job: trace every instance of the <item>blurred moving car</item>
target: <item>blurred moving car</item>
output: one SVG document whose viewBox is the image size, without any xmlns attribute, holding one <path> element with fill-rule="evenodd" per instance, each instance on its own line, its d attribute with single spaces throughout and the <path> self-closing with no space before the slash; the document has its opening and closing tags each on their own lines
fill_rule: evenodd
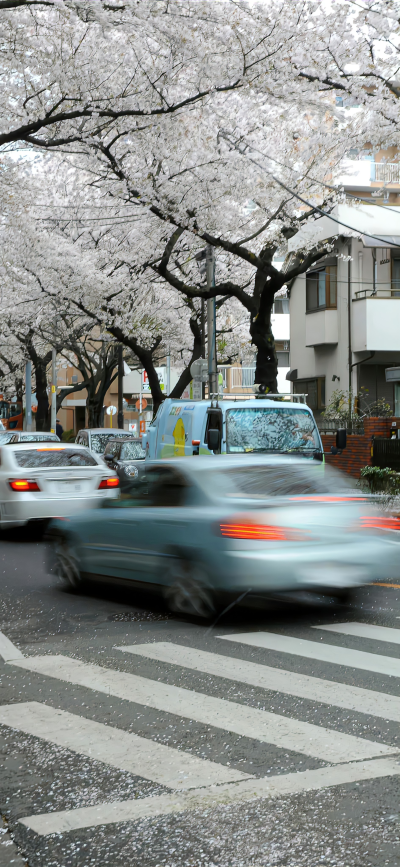
<svg viewBox="0 0 400 867">
<path fill-rule="evenodd" d="M 352 589 L 382 577 L 400 572 L 400 521 L 383 515 L 374 508 L 370 499 L 354 488 L 354 480 L 318 462 L 307 462 L 295 457 L 229 457 L 173 459 L 147 463 L 146 473 L 136 479 L 129 497 L 103 503 L 102 511 L 85 513 L 63 522 L 52 521 L 52 532 L 56 540 L 55 570 L 66 582 L 76 586 L 85 579 L 135 582 L 140 587 L 151 585 L 162 591 L 171 611 L 209 617 L 223 600 L 239 599 L 244 593 L 250 597 L 286 596 L 306 591 L 346 600 Z"/>
<path fill-rule="evenodd" d="M 110 438 L 107 444 L 103 457 L 110 469 L 114 470 L 118 476 L 120 481 L 121 493 L 131 490 L 132 481 L 145 471 L 145 461 L 146 453 L 142 446 L 140 439 L 136 439 L 129 437 Z"/>
<path fill-rule="evenodd" d="M 11 436 L 8 442 L 9 444 L 20 442 L 28 443 L 29 442 L 60 442 L 60 438 L 56 434 L 49 432 L 38 432 L 18 431 L 14 432 L 10 431 L 9 433 Z M 0 438 L 0 444 L 3 442 Z"/>
<path fill-rule="evenodd" d="M 51 443 L 35 444 L 20 442 L 0 449 L 0 527 L 21 526 L 33 520 L 42 520 L 56 516 L 72 515 L 81 510 L 100 506 L 105 497 L 116 497 L 119 493 L 119 481 L 116 475 L 107 470 L 102 460 L 84 448 L 73 444 Z"/>
<path fill-rule="evenodd" d="M 121 429 L 103 428 L 95 428 L 91 429 L 83 429 L 79 431 L 76 437 L 75 442 L 88 448 L 92 451 L 98 454 L 104 454 L 106 446 L 110 438 L 127 437 L 135 438 L 133 433 L 131 434 L 127 431 Z"/>
</svg>

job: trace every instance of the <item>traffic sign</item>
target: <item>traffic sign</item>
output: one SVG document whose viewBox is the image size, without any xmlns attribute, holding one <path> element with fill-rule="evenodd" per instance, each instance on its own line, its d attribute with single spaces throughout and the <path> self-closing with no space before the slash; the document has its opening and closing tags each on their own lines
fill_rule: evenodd
<svg viewBox="0 0 400 867">
<path fill-rule="evenodd" d="M 145 410 L 147 406 L 147 400 L 144 398 L 142 398 L 141 402 L 140 401 L 140 399 L 137 400 L 135 404 L 137 410 L 140 411 L 140 403 L 141 403 L 142 407 L 142 410 Z"/>
<path fill-rule="evenodd" d="M 109 416 L 113 416 L 117 413 L 117 409 L 115 406 L 111 405 L 106 408 L 106 414 Z"/>
</svg>

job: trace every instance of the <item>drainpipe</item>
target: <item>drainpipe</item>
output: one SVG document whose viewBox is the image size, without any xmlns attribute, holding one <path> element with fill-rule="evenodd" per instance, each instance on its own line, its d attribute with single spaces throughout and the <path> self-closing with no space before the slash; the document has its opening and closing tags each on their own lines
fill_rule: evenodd
<svg viewBox="0 0 400 867">
<path fill-rule="evenodd" d="M 352 352 L 351 329 L 351 306 L 352 302 L 351 297 L 351 240 L 348 245 L 348 253 L 349 257 L 348 264 L 348 363 L 349 403 L 349 417 L 351 417 L 352 411 L 352 398 L 351 394 L 352 390 Z"/>
</svg>

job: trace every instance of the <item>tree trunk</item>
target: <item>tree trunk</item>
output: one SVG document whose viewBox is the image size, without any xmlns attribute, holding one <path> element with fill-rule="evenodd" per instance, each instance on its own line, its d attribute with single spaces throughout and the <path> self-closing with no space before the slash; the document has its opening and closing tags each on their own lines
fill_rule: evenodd
<svg viewBox="0 0 400 867">
<path fill-rule="evenodd" d="M 277 378 L 278 368 L 277 357 L 275 347 L 275 340 L 272 332 L 271 323 L 271 307 L 268 315 L 261 316 L 260 313 L 252 321 L 250 327 L 252 342 L 256 347 L 257 351 L 255 376 L 254 380 L 255 384 L 260 384 L 262 392 L 276 394 L 278 391 Z"/>
<path fill-rule="evenodd" d="M 91 428 L 104 427 L 103 412 L 103 407 L 104 395 L 101 400 L 97 399 L 97 395 L 95 395 L 94 398 L 88 398 L 86 406 L 87 406 L 88 418 L 88 427 Z"/>
<path fill-rule="evenodd" d="M 47 390 L 47 363 L 42 359 L 37 359 L 35 366 L 36 392 L 37 403 L 36 424 L 36 430 L 44 432 L 50 430 L 49 405 Z"/>
</svg>

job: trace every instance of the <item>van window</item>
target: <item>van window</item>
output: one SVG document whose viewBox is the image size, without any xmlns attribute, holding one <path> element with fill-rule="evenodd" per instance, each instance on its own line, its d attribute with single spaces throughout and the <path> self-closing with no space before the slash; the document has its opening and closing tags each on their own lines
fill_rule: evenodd
<svg viewBox="0 0 400 867">
<path fill-rule="evenodd" d="M 320 439 L 313 416 L 307 410 L 283 408 L 258 407 L 256 408 L 234 408 L 226 411 L 226 447 L 227 453 L 249 453 L 278 452 L 282 453 L 299 452 L 308 452 L 311 456 L 316 449 L 321 449 Z"/>
</svg>

